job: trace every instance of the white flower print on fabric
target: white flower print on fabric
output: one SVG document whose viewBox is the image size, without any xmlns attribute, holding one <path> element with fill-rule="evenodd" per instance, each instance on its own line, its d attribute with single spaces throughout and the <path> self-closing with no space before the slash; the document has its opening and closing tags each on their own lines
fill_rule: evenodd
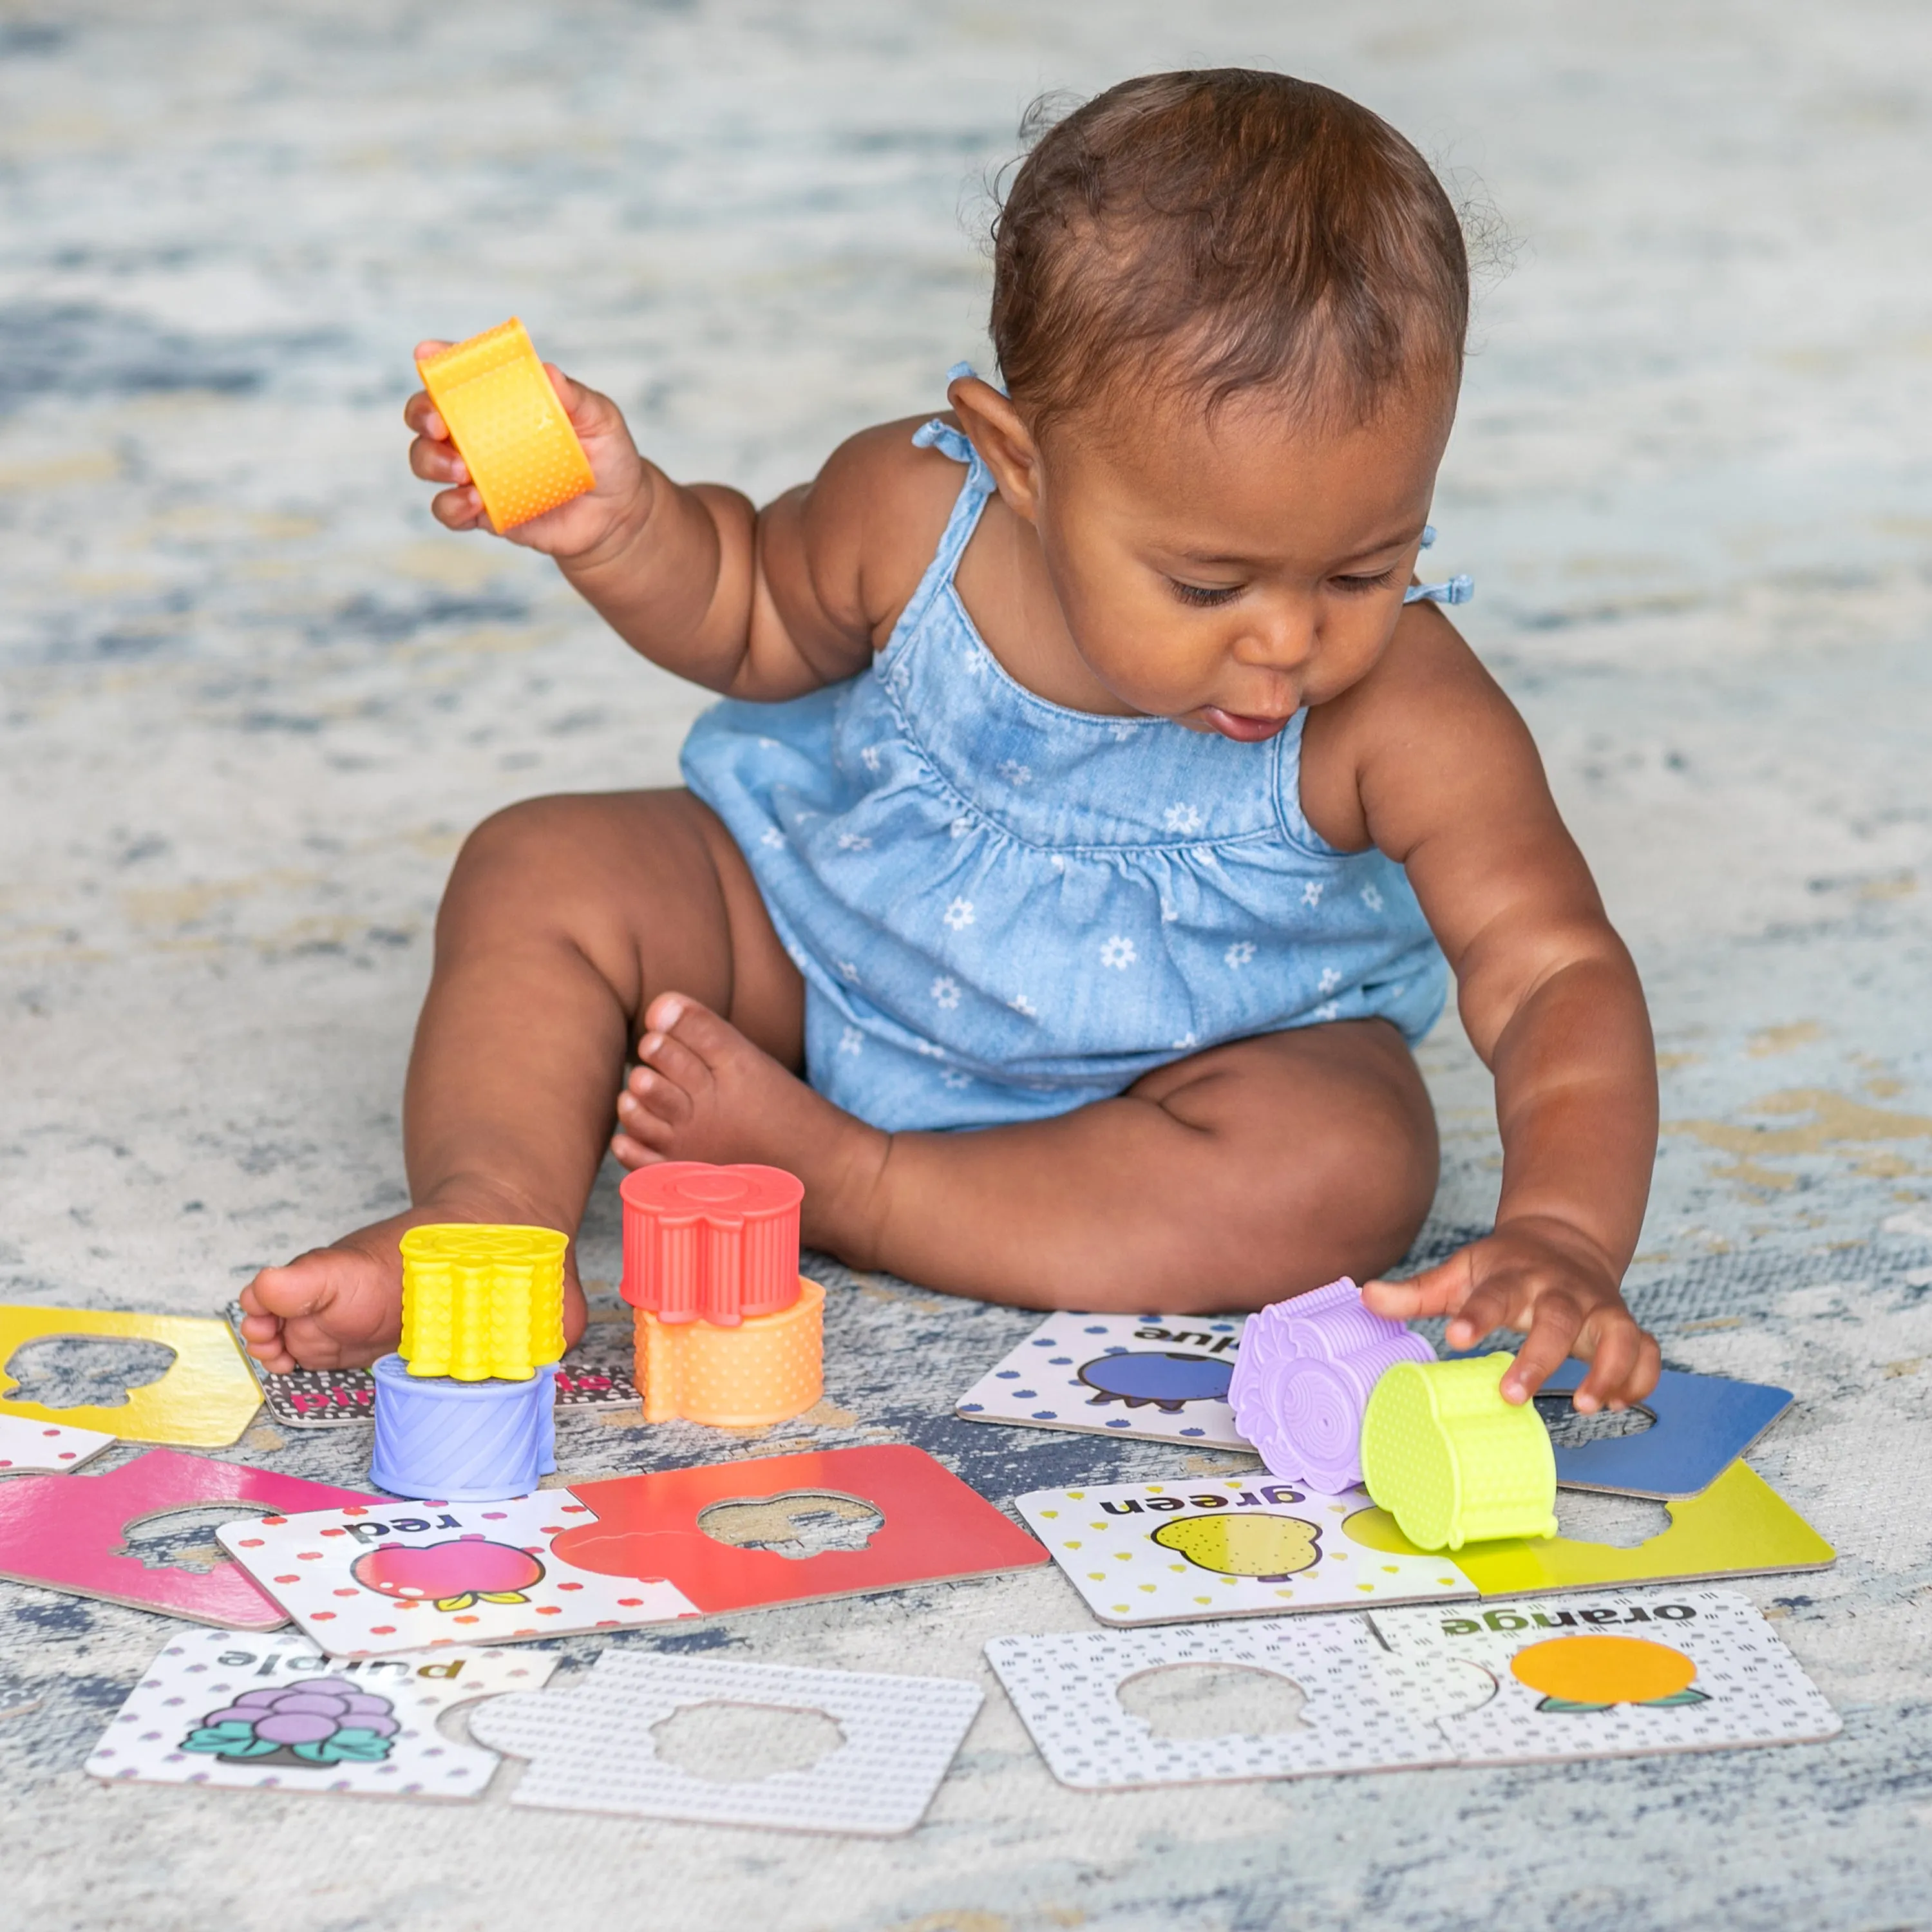
<svg viewBox="0 0 1932 1932">
<path fill-rule="evenodd" d="M 1124 971 L 1137 962 L 1138 954 L 1132 940 L 1126 936 L 1116 934 L 1103 942 L 1099 950 L 1102 967 Z"/>
<path fill-rule="evenodd" d="M 1161 917 L 1163 923 L 1177 922 L 1180 917 L 1178 909 L 1169 902 L 1164 899 L 1161 902 Z"/>
<path fill-rule="evenodd" d="M 856 984 L 860 979 L 860 971 L 856 962 L 842 961 L 835 962 L 835 969 L 842 978 L 850 983 Z"/>
<path fill-rule="evenodd" d="M 969 818 L 962 815 L 952 819 L 949 827 L 950 836 L 956 839 L 968 836 L 973 830 L 973 822 Z"/>
<path fill-rule="evenodd" d="M 1193 1049 L 1198 1044 L 1197 1035 L 1191 1030 L 1172 1042 L 1172 1050 L 1178 1052 L 1185 1052 Z"/>
<path fill-rule="evenodd" d="M 856 1056 L 862 1053 L 863 1047 L 863 1036 L 857 1028 L 848 1024 L 843 1028 L 838 1050 L 842 1053 Z"/>
<path fill-rule="evenodd" d="M 1383 909 L 1384 903 L 1382 896 L 1378 887 L 1372 883 L 1362 886 L 1360 895 L 1363 903 L 1372 911 L 1379 912 Z"/>
<path fill-rule="evenodd" d="M 1030 766 L 1016 760 L 1008 759 L 1002 761 L 998 769 L 1000 776 L 1014 787 L 1023 787 L 1031 782 L 1034 774 Z"/>
<path fill-rule="evenodd" d="M 942 1072 L 940 1077 L 941 1083 L 946 1088 L 956 1090 L 965 1088 L 971 1084 L 970 1076 L 961 1070 L 950 1069 Z"/>
<path fill-rule="evenodd" d="M 1199 830 L 1204 823 L 1204 815 L 1198 807 L 1192 804 L 1177 803 L 1168 806 L 1165 812 L 1164 824 L 1167 831 L 1183 835 L 1190 835 Z"/>
<path fill-rule="evenodd" d="M 1312 1016 L 1316 1021 L 1325 1022 L 1334 1021 L 1340 1017 L 1340 1004 L 1332 1000 L 1315 1009 Z"/>
<path fill-rule="evenodd" d="M 1038 1010 L 1024 992 L 1015 994 L 1007 1003 L 1010 1009 L 1025 1017 L 1037 1017 Z"/>
<path fill-rule="evenodd" d="M 1318 906 L 1323 896 L 1324 882 L 1318 880 L 1309 880 L 1304 883 L 1300 902 L 1305 906 L 1311 908 Z"/>
<path fill-rule="evenodd" d="M 1331 966 L 1324 969 L 1319 978 L 1318 990 L 1324 994 L 1332 994 L 1338 988 L 1341 982 L 1342 975 L 1337 969 Z"/>
<path fill-rule="evenodd" d="M 1226 964 L 1232 969 L 1238 970 L 1250 963 L 1256 956 L 1256 947 L 1253 941 L 1244 940 L 1233 943 L 1226 950 L 1223 956 Z"/>
<path fill-rule="evenodd" d="M 760 843 L 769 848 L 782 849 L 786 843 L 784 834 L 776 826 L 767 826 L 760 835 Z"/>
<path fill-rule="evenodd" d="M 962 897 L 954 897 L 942 916 L 943 922 L 949 928 L 957 932 L 973 924 L 975 918 L 974 908 L 972 902 Z"/>
<path fill-rule="evenodd" d="M 847 832 L 838 834 L 837 842 L 839 850 L 850 851 L 866 850 L 871 849 L 872 841 L 869 836 Z"/>
<path fill-rule="evenodd" d="M 876 774 L 880 771 L 881 765 L 881 755 L 879 748 L 875 746 L 868 746 L 862 749 L 860 754 L 862 761 L 868 772 Z"/>
<path fill-rule="evenodd" d="M 819 817 L 823 814 L 815 809 L 806 808 L 796 811 L 794 814 L 794 824 L 795 828 Z"/>
<path fill-rule="evenodd" d="M 1136 728 L 1135 722 L 1130 720 L 1122 720 L 1112 728 L 1112 735 L 1116 742 L 1124 742 L 1133 737 Z"/>
<path fill-rule="evenodd" d="M 932 997 L 936 1004 L 944 1010 L 950 1010 L 958 1008 L 961 1002 L 962 990 L 959 982 L 952 976 L 942 975 L 934 980 L 931 989 Z"/>
<path fill-rule="evenodd" d="M 936 1045 L 922 1038 L 914 1042 L 916 1051 L 922 1057 L 932 1058 L 943 1058 L 943 1050 Z"/>
<path fill-rule="evenodd" d="M 989 654 L 976 643 L 969 643 L 961 656 L 964 668 L 970 675 L 977 677 L 985 676 L 990 668 Z"/>
</svg>

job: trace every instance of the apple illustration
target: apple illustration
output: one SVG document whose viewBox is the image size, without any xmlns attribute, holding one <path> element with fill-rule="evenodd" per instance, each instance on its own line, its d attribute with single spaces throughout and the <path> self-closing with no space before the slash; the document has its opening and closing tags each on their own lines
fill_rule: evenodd
<svg viewBox="0 0 1932 1932">
<path fill-rule="evenodd" d="M 518 1604 L 527 1600 L 526 1592 L 544 1576 L 544 1566 L 527 1551 L 477 1538 L 467 1537 L 424 1546 L 383 1546 L 364 1552 L 350 1567 L 353 1580 L 364 1588 L 406 1602 L 430 1601 L 440 1610 L 455 1612 L 467 1609 L 477 1601 Z"/>
</svg>

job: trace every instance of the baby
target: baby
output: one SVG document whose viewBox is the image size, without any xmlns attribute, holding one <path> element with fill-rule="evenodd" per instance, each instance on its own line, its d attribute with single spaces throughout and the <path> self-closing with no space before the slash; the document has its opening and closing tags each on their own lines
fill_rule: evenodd
<svg viewBox="0 0 1932 1932">
<path fill-rule="evenodd" d="M 540 799 L 499 812 L 470 837 L 448 884 L 404 1098 L 410 1210 L 260 1274 L 243 1294 L 249 1346 L 269 1369 L 368 1363 L 398 1339 L 400 1232 L 425 1220 L 578 1224 L 601 1159 L 769 1162 L 802 1178 L 810 1244 L 938 1289 L 1022 1305 L 1100 1310 L 1253 1309 L 1351 1272 L 1386 1316 L 1449 1315 L 1452 1346 L 1504 1325 L 1528 1332 L 1504 1393 L 1521 1402 L 1570 1354 L 1590 1360 L 1577 1408 L 1623 1407 L 1652 1388 L 1659 1355 L 1619 1296 L 1646 1203 L 1657 1133 L 1654 1053 L 1640 982 L 1554 805 L 1522 722 L 1413 574 L 1458 392 L 1468 299 L 1457 218 L 1420 155 L 1376 116 L 1330 90 L 1276 74 L 1223 70 L 1142 77 L 1105 93 L 1045 134 L 1016 175 L 998 222 L 991 329 L 1004 386 L 956 368 L 944 415 L 864 430 L 763 511 L 723 485 L 679 486 L 640 455 L 610 400 L 551 372 L 597 478 L 593 490 L 506 533 L 545 554 L 634 649 L 725 697 L 692 731 L 681 790 Z M 1375 1280 L 1410 1246 L 1437 1183 L 1437 1132 L 1410 1048 L 1437 1018 L 1452 969 L 1466 1030 L 1494 1074 L 1504 1161 L 1494 1232 L 1406 1282 Z M 479 497 L 427 396 L 409 402 L 412 465 L 449 530 L 488 530 Z"/>
</svg>

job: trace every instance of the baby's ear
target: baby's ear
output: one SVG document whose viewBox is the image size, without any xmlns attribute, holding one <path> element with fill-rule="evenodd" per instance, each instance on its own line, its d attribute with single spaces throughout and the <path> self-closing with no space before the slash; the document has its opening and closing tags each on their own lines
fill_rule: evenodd
<svg viewBox="0 0 1932 1932">
<path fill-rule="evenodd" d="M 1024 420 L 1006 394 L 976 376 L 958 378 L 949 386 L 949 400 L 970 442 L 992 472 L 1004 502 L 1030 522 L 1035 518 L 1038 498 L 1038 450 Z"/>
</svg>

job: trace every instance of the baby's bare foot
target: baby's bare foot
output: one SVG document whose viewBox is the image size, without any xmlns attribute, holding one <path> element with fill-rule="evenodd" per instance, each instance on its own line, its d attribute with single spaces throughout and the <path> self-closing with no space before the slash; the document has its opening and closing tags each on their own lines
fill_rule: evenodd
<svg viewBox="0 0 1932 1932">
<path fill-rule="evenodd" d="M 617 1160 L 632 1168 L 668 1160 L 760 1162 L 786 1168 L 805 1182 L 805 1238 L 854 1259 L 866 1244 L 866 1205 L 886 1154 L 890 1137 L 833 1106 L 706 1007 L 683 994 L 662 994 L 648 1009 L 635 1067 L 618 1102 L 619 1129 L 610 1144 Z"/>
<path fill-rule="evenodd" d="M 293 1370 L 365 1366 L 394 1350 L 400 1336 L 401 1261 L 398 1243 L 408 1228 L 426 1223 L 499 1222 L 527 1224 L 529 1211 L 466 1197 L 462 1205 L 434 1200 L 346 1235 L 328 1246 L 311 1250 L 284 1266 L 265 1268 L 242 1292 L 242 1334 L 249 1352 L 271 1372 L 285 1373 Z M 578 1276 L 574 1242 L 566 1259 L 565 1328 L 567 1342 L 574 1345 L 586 1324 L 586 1308 Z"/>
</svg>

